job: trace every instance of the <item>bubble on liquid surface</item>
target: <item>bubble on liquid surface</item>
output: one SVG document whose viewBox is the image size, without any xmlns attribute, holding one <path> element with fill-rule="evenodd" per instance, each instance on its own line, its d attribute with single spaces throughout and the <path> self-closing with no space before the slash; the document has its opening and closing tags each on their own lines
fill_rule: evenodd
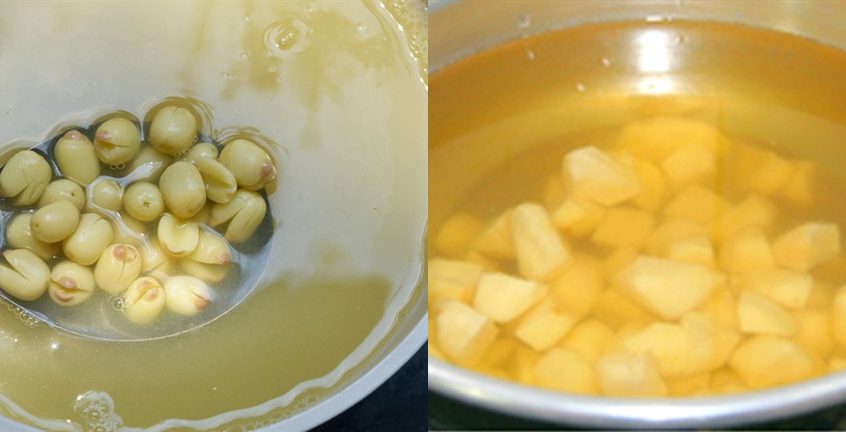
<svg viewBox="0 0 846 432">
<path fill-rule="evenodd" d="M 294 27 L 289 27 L 281 27 L 279 32 L 272 40 L 273 44 L 276 48 L 281 50 L 285 50 L 289 49 L 294 46 L 297 40 L 299 33 Z"/>
<path fill-rule="evenodd" d="M 392 0 L 383 2 L 384 7 L 399 25 L 404 32 L 411 49 L 412 55 L 417 61 L 424 81 L 427 81 L 428 71 L 428 32 L 427 19 L 428 15 L 425 8 L 421 6 L 421 2 L 410 0 Z"/>
<path fill-rule="evenodd" d="M 1 301 L 6 304 L 8 310 L 12 312 L 17 319 L 22 322 L 25 326 L 30 327 L 35 327 L 43 324 L 42 320 L 40 319 L 31 312 L 25 309 L 11 303 L 5 300 Z"/>
<path fill-rule="evenodd" d="M 517 26 L 522 29 L 528 29 L 531 25 L 531 16 L 528 14 L 522 14 L 524 15 L 520 15 L 517 19 Z"/>
<path fill-rule="evenodd" d="M 268 54 L 278 57 L 284 57 L 301 52 L 306 48 L 310 36 L 311 30 L 306 24 L 298 20 L 297 19 L 278 21 L 272 24 L 265 30 L 264 37 L 264 44 Z"/>
<path fill-rule="evenodd" d="M 83 431 L 88 432 L 113 432 L 119 430 L 123 425 L 123 420 L 120 416 L 116 414 L 113 400 L 106 392 L 90 391 L 85 393 L 78 395 L 74 403 L 74 411 L 79 416 Z"/>
<path fill-rule="evenodd" d="M 356 31 L 359 36 L 364 36 L 368 33 L 369 29 L 368 25 L 364 23 L 358 23 L 356 26 Z"/>
<path fill-rule="evenodd" d="M 123 297 L 121 296 L 114 296 L 114 297 L 110 299 L 109 303 L 112 308 L 116 311 L 121 312 L 123 312 L 124 308 L 124 304 Z"/>
<path fill-rule="evenodd" d="M 323 399 L 317 395 L 301 395 L 290 404 L 277 410 L 271 414 L 267 415 L 255 420 L 244 426 L 243 430 L 259 430 L 286 419 L 313 407 Z"/>
</svg>

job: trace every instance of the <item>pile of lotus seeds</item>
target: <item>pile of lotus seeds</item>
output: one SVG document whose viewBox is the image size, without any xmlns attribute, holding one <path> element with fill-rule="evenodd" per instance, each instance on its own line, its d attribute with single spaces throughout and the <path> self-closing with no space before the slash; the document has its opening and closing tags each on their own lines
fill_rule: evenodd
<svg viewBox="0 0 846 432">
<path fill-rule="evenodd" d="M 144 141 L 136 121 L 117 115 L 97 126 L 92 138 L 79 130 L 68 130 L 44 155 L 37 148 L 16 152 L 0 170 L 0 197 L 14 207 L 14 216 L 7 220 L 3 253 L 5 263 L 0 263 L 0 289 L 23 302 L 39 299 L 46 291 L 52 301 L 61 306 L 77 306 L 92 297 L 98 287 L 109 295 L 103 299 L 119 299 L 120 310 L 129 321 L 138 324 L 152 323 L 165 308 L 180 315 L 198 315 L 214 298 L 209 284 L 223 280 L 236 252 L 230 245 L 248 242 L 266 217 L 267 205 L 260 191 L 275 184 L 276 166 L 267 151 L 249 139 L 233 139 L 220 146 L 207 142 L 198 143 L 199 120 L 191 109 L 168 104 L 155 108 Z M 102 175 L 100 170 L 125 173 L 120 178 Z"/>
</svg>

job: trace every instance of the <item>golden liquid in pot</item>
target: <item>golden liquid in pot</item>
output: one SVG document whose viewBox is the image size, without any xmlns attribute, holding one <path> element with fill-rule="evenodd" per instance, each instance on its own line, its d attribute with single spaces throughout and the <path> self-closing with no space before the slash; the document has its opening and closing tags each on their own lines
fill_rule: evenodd
<svg viewBox="0 0 846 432">
<path fill-rule="evenodd" d="M 448 299 L 433 297 L 431 265 L 436 258 L 475 263 L 486 272 L 498 272 L 525 278 L 514 259 L 495 259 L 473 247 L 476 236 L 504 212 L 528 201 L 542 204 L 551 216 L 568 194 L 561 160 L 572 150 L 592 145 L 604 151 L 627 150 L 620 131 L 660 117 L 697 122 L 717 129 L 728 142 L 714 175 L 701 183 L 735 206 L 749 193 L 740 185 L 758 173 L 759 165 L 739 163 L 743 149 L 753 148 L 788 160 L 812 163 L 816 170 L 812 204 L 802 207 L 789 204 L 781 191 L 766 192 L 777 208 L 776 222 L 766 231 L 770 241 L 804 222 L 826 221 L 846 227 L 846 209 L 838 193 L 846 183 L 842 173 L 846 158 L 842 148 L 846 140 L 846 80 L 846 52 L 788 35 L 735 25 L 676 21 L 660 23 L 617 23 L 595 24 L 524 38 L 472 56 L 435 73 L 431 85 L 429 166 L 430 206 L 430 353 L 483 373 L 526 384 L 568 391 L 621 396 L 692 396 L 746 391 L 831 373 L 843 367 L 846 349 L 835 341 L 845 330 L 832 313 L 836 290 L 846 282 L 842 254 L 810 271 L 815 280 L 808 302 L 801 310 L 788 310 L 797 326 L 789 338 L 805 351 L 803 372 L 785 380 L 767 378 L 788 373 L 776 366 L 758 376 L 740 373 L 738 363 L 725 360 L 720 366 L 697 374 L 664 373 L 672 353 L 660 352 L 652 340 L 626 344 L 627 338 L 657 322 L 676 324 L 678 319 L 657 318 L 617 290 L 618 282 L 609 270 L 627 251 L 557 228 L 572 254 L 599 263 L 603 272 L 600 299 L 572 319 L 569 329 L 551 346 L 535 347 L 519 336 L 521 323 L 534 313 L 531 309 L 506 322 L 495 323 L 496 336 L 461 353 L 442 351 L 437 337 L 451 338 L 449 330 L 439 334 L 438 316 Z M 583 385 L 545 379 L 558 367 L 597 367 L 595 358 L 572 361 L 568 357 L 581 341 L 574 341 L 573 329 L 590 320 L 601 321 L 610 341 L 595 343 L 600 354 L 628 349 L 659 357 L 664 390 L 658 394 L 623 394 L 603 388 L 602 379 Z M 458 295 L 470 308 L 481 309 L 474 285 Z M 656 228 L 670 219 L 664 206 L 650 212 Z M 761 335 L 748 329 L 739 332 L 735 348 Z M 555 280 L 541 280 L 554 292 Z M 452 224 L 452 234 L 441 232 L 445 224 Z M 566 355 L 551 355 L 550 350 L 567 350 Z M 649 254 L 637 246 L 630 254 Z M 693 311 L 706 311 L 707 300 Z M 632 203 L 623 203 L 615 207 L 636 208 Z M 713 244 L 718 259 L 722 244 Z M 681 192 L 670 188 L 670 198 Z M 735 302 L 741 294 L 732 290 Z"/>
</svg>

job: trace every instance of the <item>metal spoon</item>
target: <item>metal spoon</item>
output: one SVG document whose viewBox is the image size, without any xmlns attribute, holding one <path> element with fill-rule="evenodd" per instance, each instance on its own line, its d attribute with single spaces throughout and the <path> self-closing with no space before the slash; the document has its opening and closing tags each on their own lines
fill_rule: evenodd
<svg viewBox="0 0 846 432">
<path fill-rule="evenodd" d="M 0 290 L 0 299 L 20 309 L 22 318 L 29 320 L 34 319 L 50 326 L 85 338 L 110 341 L 143 341 L 165 338 L 194 330 L 219 318 L 240 304 L 255 288 L 265 268 L 271 247 L 272 227 L 272 217 L 269 210 L 251 241 L 232 247 L 232 262 L 227 266 L 224 278 L 209 284 L 214 295 L 207 307 L 200 313 L 194 316 L 177 315 L 166 310 L 151 324 L 142 326 L 132 323 L 122 316 L 119 296 L 111 296 L 99 289 L 84 303 L 71 307 L 61 306 L 55 303 L 46 295 L 34 301 L 21 301 Z M 134 181 L 149 178 L 160 166 L 161 162 L 149 162 L 122 176 L 117 172 L 112 172 L 93 181 L 86 192 L 87 200 L 86 212 L 95 212 L 123 227 L 126 234 L 135 237 L 142 246 L 149 241 L 152 231 L 139 235 L 125 226 L 118 213 L 97 206 L 91 202 L 91 187 L 104 178 L 113 180 L 124 188 Z M 0 230 L 3 234 L 0 240 L 0 248 L 5 248 L 5 228 L 15 215 L 34 210 L 25 208 L 13 207 L 10 202 L 0 200 Z M 53 157 L 53 147 L 64 133 L 31 149 L 43 155 L 51 165 L 56 178 L 61 176 Z M 90 138 L 97 125 L 93 125 L 89 131 L 78 130 Z M 52 265 L 60 260 L 51 260 L 48 264 Z M 151 221 L 148 226 L 155 227 L 156 223 Z M 154 274 L 162 279 L 162 273 Z"/>
</svg>

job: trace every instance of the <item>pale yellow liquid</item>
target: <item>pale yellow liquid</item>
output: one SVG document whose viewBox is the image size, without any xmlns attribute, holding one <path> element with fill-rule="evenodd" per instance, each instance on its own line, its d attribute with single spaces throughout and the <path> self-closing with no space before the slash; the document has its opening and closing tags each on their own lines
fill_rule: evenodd
<svg viewBox="0 0 846 432">
<path fill-rule="evenodd" d="M 801 209 L 780 203 L 775 234 L 809 220 L 827 220 L 846 227 L 846 207 L 839 192 L 846 183 L 842 168 L 846 165 L 846 109 L 842 99 L 846 91 L 846 56 L 843 52 L 791 36 L 729 25 L 675 22 L 659 24 L 629 23 L 592 25 L 531 37 L 486 51 L 438 71 L 431 80 L 430 207 L 432 242 L 446 218 L 461 212 L 489 222 L 503 211 L 526 201 L 545 202 L 550 177 L 560 173 L 562 157 L 571 149 L 591 145 L 610 150 L 621 128 L 630 122 L 665 115 L 701 120 L 718 128 L 732 143 L 752 144 L 788 157 L 813 161 L 820 169 L 813 207 Z M 525 366 L 540 357 L 513 336 L 513 325 L 501 327 L 496 350 L 469 367 L 496 377 L 544 386 L 527 375 Z M 823 283 L 814 287 L 815 307 L 828 309 L 836 287 L 846 282 L 846 275 L 837 263 L 818 270 L 815 275 Z M 748 174 L 722 163 L 716 181 L 707 185 L 734 203 L 743 196 L 737 193 L 735 180 Z M 817 359 L 815 376 L 836 371 L 844 350 L 825 332 L 826 354 Z M 574 251 L 603 259 L 612 252 L 569 237 Z M 644 48 L 642 40 L 650 32 L 660 34 L 658 47 Z M 499 271 L 516 274 L 513 262 L 493 262 Z M 690 395 L 697 389 L 681 389 L 673 395 Z M 437 340 L 430 334 L 430 347 L 437 347 Z M 444 255 L 435 248 L 429 258 Z M 430 333 L 434 333 L 433 313 L 430 317 Z"/>
<path fill-rule="evenodd" d="M 355 369 L 389 332 L 414 294 L 420 274 L 420 244 L 426 222 L 424 144 L 426 140 L 425 23 L 417 2 L 242 2 L 217 4 L 202 2 L 167 5 L 79 4 L 45 5 L 9 2 L 0 7 L 0 93 L 5 104 L 0 117 L 0 141 L 28 147 L 53 134 L 57 128 L 80 124 L 116 109 L 127 109 L 140 117 L 165 96 L 186 96 L 203 102 L 212 112 L 217 129 L 202 132 L 219 138 L 250 125 L 280 145 L 274 156 L 280 169 L 279 184 L 269 201 L 275 222 L 272 253 L 255 294 L 230 313 L 195 332 L 154 342 L 110 343 L 82 339 L 20 317 L 19 313 L 0 307 L 0 350 L 4 368 L 0 382 L 0 414 L 43 429 L 90 430 L 246 427 L 272 423 L 313 405 L 355 377 Z M 50 30 L 49 37 L 35 35 L 22 23 L 40 23 Z M 54 68 L 43 64 L 45 57 L 64 66 Z M 33 81 L 19 79 L 23 76 L 39 76 Z"/>
</svg>

